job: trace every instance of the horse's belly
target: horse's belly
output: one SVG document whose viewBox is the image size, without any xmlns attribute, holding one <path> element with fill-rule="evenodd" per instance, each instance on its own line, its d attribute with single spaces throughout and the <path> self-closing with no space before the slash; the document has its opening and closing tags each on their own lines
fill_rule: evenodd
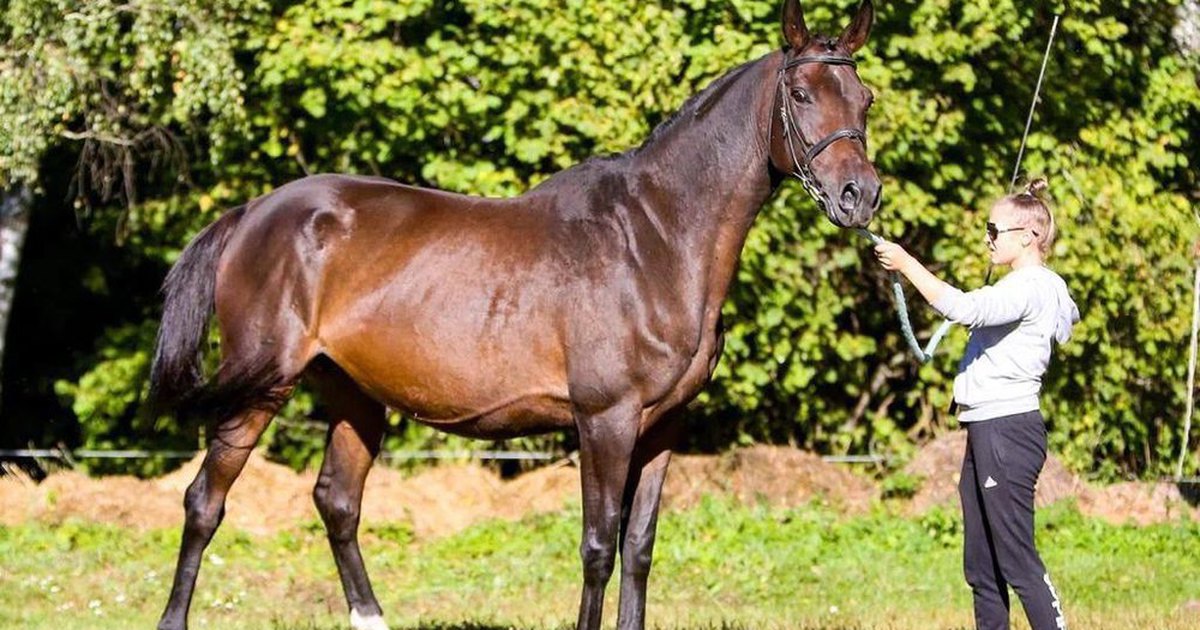
<svg viewBox="0 0 1200 630">
<path fill-rule="evenodd" d="M 450 432 L 481 437 L 504 434 L 519 435 L 553 430 L 570 424 L 571 414 L 560 355 L 546 339 L 518 329 L 499 335 L 480 335 L 458 330 L 453 321 L 441 322 L 413 315 L 405 325 L 386 326 L 381 322 L 362 326 L 361 333 L 329 339 L 323 351 L 374 398 L 421 421 Z"/>
<path fill-rule="evenodd" d="M 414 414 L 415 418 L 422 423 L 446 432 L 469 437 L 498 440 L 568 429 L 574 426 L 572 411 L 568 400 L 542 395 L 531 395 L 522 397 L 497 405 L 493 405 L 486 410 L 449 419 L 437 419 Z"/>
</svg>

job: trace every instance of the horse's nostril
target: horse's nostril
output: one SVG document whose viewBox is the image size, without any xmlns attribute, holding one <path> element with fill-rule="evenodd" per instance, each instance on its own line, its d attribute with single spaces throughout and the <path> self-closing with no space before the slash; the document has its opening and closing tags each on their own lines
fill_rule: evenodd
<svg viewBox="0 0 1200 630">
<path fill-rule="evenodd" d="M 839 204 L 843 210 L 852 210 L 857 206 L 861 198 L 861 190 L 857 183 L 851 182 L 845 185 L 842 191 Z"/>
</svg>

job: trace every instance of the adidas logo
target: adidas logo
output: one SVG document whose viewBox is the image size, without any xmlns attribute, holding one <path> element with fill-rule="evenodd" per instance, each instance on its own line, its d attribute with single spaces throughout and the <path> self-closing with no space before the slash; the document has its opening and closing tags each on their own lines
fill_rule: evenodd
<svg viewBox="0 0 1200 630">
<path fill-rule="evenodd" d="M 983 485 L 984 489 L 989 489 L 997 486 L 998 482 L 989 475 L 986 479 Z"/>
</svg>

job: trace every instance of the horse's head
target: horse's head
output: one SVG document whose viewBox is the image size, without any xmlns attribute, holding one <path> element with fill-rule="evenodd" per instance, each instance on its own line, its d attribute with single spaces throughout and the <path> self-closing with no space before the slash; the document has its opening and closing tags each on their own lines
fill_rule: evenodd
<svg viewBox="0 0 1200 630">
<path fill-rule="evenodd" d="M 852 56 L 866 42 L 874 17 L 872 0 L 863 0 L 854 19 L 836 39 L 809 33 L 799 0 L 785 0 L 782 25 L 787 44 L 779 71 L 771 116 L 770 161 L 775 168 L 800 179 L 831 221 L 841 227 L 863 227 L 869 223 L 881 199 L 881 184 L 874 167 L 867 158 L 865 128 L 867 111 L 874 97 L 859 79 Z"/>
</svg>

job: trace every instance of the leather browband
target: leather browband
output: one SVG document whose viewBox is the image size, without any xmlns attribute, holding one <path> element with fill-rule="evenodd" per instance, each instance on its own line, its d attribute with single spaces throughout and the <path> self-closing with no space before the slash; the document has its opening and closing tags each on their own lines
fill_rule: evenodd
<svg viewBox="0 0 1200 630">
<path fill-rule="evenodd" d="M 785 70 L 802 64 L 811 63 L 818 63 L 832 65 L 844 65 L 854 67 L 857 65 L 855 61 L 848 57 L 833 55 L 806 55 L 794 59 L 788 62 L 784 67 Z"/>
</svg>

